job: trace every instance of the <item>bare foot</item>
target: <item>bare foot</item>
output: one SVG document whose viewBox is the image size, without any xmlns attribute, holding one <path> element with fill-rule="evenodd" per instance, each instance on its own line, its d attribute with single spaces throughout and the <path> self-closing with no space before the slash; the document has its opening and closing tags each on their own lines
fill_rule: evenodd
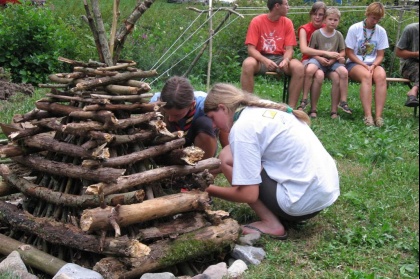
<svg viewBox="0 0 420 279">
<path fill-rule="evenodd" d="M 261 221 L 260 221 L 249 224 L 249 227 L 246 226 L 248 225 L 242 226 L 242 232 L 245 236 L 246 234 L 261 233 L 268 234 L 274 236 L 282 236 L 286 234 L 286 231 L 284 227 L 280 222 L 277 224 L 268 224 Z M 257 229 L 253 229 L 252 227 L 256 228 Z"/>
</svg>

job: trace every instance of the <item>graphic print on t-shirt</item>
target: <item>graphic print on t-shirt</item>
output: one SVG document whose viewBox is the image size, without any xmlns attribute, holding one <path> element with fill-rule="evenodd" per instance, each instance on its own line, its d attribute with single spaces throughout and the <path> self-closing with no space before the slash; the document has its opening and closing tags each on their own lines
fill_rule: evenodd
<svg viewBox="0 0 420 279">
<path fill-rule="evenodd" d="M 369 56 L 375 56 L 375 54 L 377 46 L 377 42 L 375 41 L 366 42 L 363 40 L 359 40 L 357 45 L 358 45 L 357 51 L 357 55 L 364 56 L 364 57 Z"/>
<path fill-rule="evenodd" d="M 277 31 L 273 31 L 268 33 L 268 36 L 265 32 L 264 36 L 261 36 L 263 41 L 263 45 L 262 52 L 265 53 L 271 53 L 275 52 L 276 48 L 276 41 L 278 41 L 282 39 L 281 37 L 277 37 L 274 33 Z"/>
</svg>

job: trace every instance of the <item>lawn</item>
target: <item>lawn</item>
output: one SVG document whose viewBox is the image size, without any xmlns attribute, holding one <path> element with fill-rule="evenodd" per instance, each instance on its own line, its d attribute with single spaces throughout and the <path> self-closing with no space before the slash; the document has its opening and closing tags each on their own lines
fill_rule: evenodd
<svg viewBox="0 0 420 279">
<path fill-rule="evenodd" d="M 326 82 L 323 87 L 323 93 L 319 103 L 318 118 L 313 120 L 311 127 L 337 162 L 341 184 L 341 195 L 336 203 L 303 226 L 290 228 L 288 241 L 275 241 L 264 237 L 259 244 L 267 251 L 267 256 L 261 265 L 251 267 L 243 278 L 247 279 L 278 278 L 419 278 L 419 118 L 413 116 L 413 108 L 403 107 L 407 87 L 399 84 L 390 85 L 384 114 L 385 126 L 381 128 L 367 127 L 362 122 L 363 115 L 358 94 L 358 84 L 350 83 L 348 100 L 355 113 L 351 116 L 340 113 L 340 119 L 331 120 L 329 116 L 330 96 L 330 83 Z M 38 89 L 33 97 L 29 98 L 18 95 L 8 101 L 0 101 L 0 122 L 9 123 L 13 114 L 28 112 L 34 108 L 34 101 L 40 99 L 47 91 Z M 252 222 L 256 217 L 246 205 L 229 203 L 215 198 L 213 208 L 226 210 L 241 223 Z M 259 77 L 256 81 L 256 93 L 264 98 L 279 101 L 282 90 L 281 84 L 272 78 Z M 218 184 L 227 186 L 226 180 L 220 176 L 216 179 Z M 206 90 L 204 84 L 194 84 L 196 89 Z M 161 90 L 157 86 L 154 91 Z"/>
</svg>

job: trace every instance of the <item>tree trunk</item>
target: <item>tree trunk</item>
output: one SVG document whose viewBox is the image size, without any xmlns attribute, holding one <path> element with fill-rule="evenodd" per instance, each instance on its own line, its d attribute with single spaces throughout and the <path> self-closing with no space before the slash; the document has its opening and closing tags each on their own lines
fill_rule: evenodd
<svg viewBox="0 0 420 279">
<path fill-rule="evenodd" d="M 209 198 L 207 193 L 195 191 L 190 192 L 170 195 L 145 201 L 139 204 L 125 205 L 118 207 L 116 221 L 120 227 L 124 227 L 138 223 L 152 220 L 163 217 L 170 216 L 180 213 L 197 210 L 205 210 L 208 205 Z M 103 209 L 102 208 L 88 209 L 83 211 L 80 221 L 80 225 L 83 231 L 87 232 L 107 229 L 111 228 L 110 218 L 113 207 L 107 207 Z"/>
<path fill-rule="evenodd" d="M 113 181 L 117 181 L 117 178 L 125 173 L 125 169 L 102 168 L 100 169 L 92 170 L 71 164 L 47 160 L 39 156 L 30 155 L 23 157 L 14 157 L 13 160 L 29 168 L 31 168 L 41 172 L 48 173 L 65 177 L 69 177 L 79 179 L 85 179 L 89 181 L 108 182 Z"/>
</svg>

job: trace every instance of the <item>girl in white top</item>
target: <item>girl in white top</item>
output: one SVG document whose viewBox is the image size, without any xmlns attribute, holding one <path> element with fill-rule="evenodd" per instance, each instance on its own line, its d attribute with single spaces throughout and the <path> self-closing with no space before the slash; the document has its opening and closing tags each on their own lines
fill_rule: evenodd
<svg viewBox="0 0 420 279">
<path fill-rule="evenodd" d="M 208 94 L 205 103 L 205 112 L 213 121 L 214 125 L 222 131 L 229 132 L 229 145 L 224 148 L 219 157 L 222 162 L 221 168 L 224 174 L 233 187 L 222 187 L 211 185 L 205 190 L 212 196 L 235 202 L 247 203 L 256 213 L 261 220 L 243 227 L 243 234 L 259 232 L 280 239 L 284 239 L 288 236 L 282 221 L 298 222 L 311 218 L 327 207 L 333 204 L 339 196 L 339 178 L 335 162 L 325 149 L 308 125 L 309 117 L 304 111 L 294 110 L 285 104 L 279 104 L 262 100 L 252 94 L 246 93 L 232 85 L 220 83 L 215 85 Z"/>
<path fill-rule="evenodd" d="M 348 59 L 346 66 L 349 73 L 349 77 L 353 80 L 361 83 L 360 88 L 360 96 L 364 112 L 364 125 L 371 126 L 375 125 L 379 127 L 383 125 L 384 121 L 382 117 L 383 109 L 385 104 L 387 91 L 386 76 L 385 70 L 380 66 L 384 58 L 385 53 L 385 49 L 389 47 L 387 34 L 384 28 L 377 24 L 385 14 L 384 6 L 380 2 L 376 2 L 369 5 L 366 10 L 366 19 L 351 26 L 348 31 L 345 41 L 346 45 L 346 55 Z M 375 85 L 375 121 L 372 115 L 372 90 L 373 82 Z"/>
</svg>

